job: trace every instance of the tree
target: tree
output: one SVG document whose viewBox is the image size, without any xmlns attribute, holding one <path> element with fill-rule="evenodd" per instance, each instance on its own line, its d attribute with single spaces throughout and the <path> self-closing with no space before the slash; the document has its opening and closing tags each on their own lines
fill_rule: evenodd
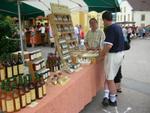
<svg viewBox="0 0 150 113">
<path fill-rule="evenodd" d="M 7 60 L 12 52 L 18 51 L 19 50 L 19 37 L 17 33 L 17 29 L 15 28 L 18 28 L 14 26 L 16 26 L 13 22 L 12 18 L 7 16 L 0 15 L 0 60 Z M 9 37 L 9 39 L 7 38 L 5 37 Z M 14 40 L 14 39 L 18 39 L 18 40 Z"/>
</svg>

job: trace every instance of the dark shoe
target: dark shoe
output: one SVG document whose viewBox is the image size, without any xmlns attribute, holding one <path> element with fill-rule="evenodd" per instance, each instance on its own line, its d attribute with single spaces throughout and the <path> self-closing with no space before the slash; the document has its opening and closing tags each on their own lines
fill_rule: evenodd
<svg viewBox="0 0 150 113">
<path fill-rule="evenodd" d="M 105 108 L 106 107 L 109 105 L 109 99 L 105 97 L 102 102 L 102 104 Z"/>
<path fill-rule="evenodd" d="M 118 94 L 119 93 L 122 93 L 121 87 L 120 89 L 117 89 Z"/>
<path fill-rule="evenodd" d="M 109 105 L 115 107 L 117 106 L 117 101 L 113 102 L 110 100 L 109 101 Z"/>
</svg>

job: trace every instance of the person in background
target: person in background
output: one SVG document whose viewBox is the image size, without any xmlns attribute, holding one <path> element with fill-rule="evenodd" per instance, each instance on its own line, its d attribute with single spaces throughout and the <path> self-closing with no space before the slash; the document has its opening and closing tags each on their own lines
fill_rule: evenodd
<svg viewBox="0 0 150 113">
<path fill-rule="evenodd" d="M 41 24 L 41 28 L 40 26 L 39 30 L 41 33 L 41 38 L 42 44 L 44 47 L 45 43 L 45 28 L 43 24 Z"/>
<path fill-rule="evenodd" d="M 127 38 L 131 38 L 132 34 L 132 28 L 130 27 L 128 27 L 127 32 L 128 33 Z"/>
<path fill-rule="evenodd" d="M 27 30 L 26 29 L 22 29 L 22 33 L 23 45 L 24 50 L 28 50 L 27 49 L 26 36 L 27 35 L 25 35 Z"/>
<path fill-rule="evenodd" d="M 38 30 L 41 26 L 40 22 L 38 22 L 37 27 Z"/>
<path fill-rule="evenodd" d="M 103 106 L 107 107 L 108 105 L 113 106 L 117 106 L 117 102 L 116 93 L 117 93 L 116 88 L 114 81 L 114 79 L 120 67 L 123 60 L 124 52 L 123 53 L 124 47 L 124 39 L 122 31 L 122 29 L 119 25 L 115 24 L 112 23 L 112 16 L 111 12 L 107 11 L 102 14 L 103 23 L 104 21 L 105 30 L 104 30 L 106 38 L 105 38 L 104 42 L 104 46 L 101 52 L 100 57 L 101 62 L 104 62 L 104 67 L 106 78 L 104 86 L 104 97 L 102 103 Z"/>
<path fill-rule="evenodd" d="M 80 37 L 79 26 L 77 25 L 76 24 L 74 28 L 74 32 L 75 40 L 76 38 L 78 45 L 79 43 L 79 37 L 80 39 L 79 35 Z"/>
<path fill-rule="evenodd" d="M 143 28 L 143 36 L 142 34 L 143 38 L 146 36 L 146 31 L 144 27 Z"/>
<path fill-rule="evenodd" d="M 98 23 L 96 19 L 95 18 L 91 18 L 89 21 L 90 28 L 91 28 L 87 33 L 85 37 L 84 43 L 87 50 L 101 50 L 103 46 L 103 42 L 105 38 L 105 35 L 103 31 L 98 29 Z"/>
<path fill-rule="evenodd" d="M 80 44 L 81 48 L 84 48 L 84 36 L 85 38 L 84 34 L 85 36 L 83 29 L 83 28 L 80 24 Z"/>
<path fill-rule="evenodd" d="M 35 29 L 36 28 L 32 27 L 30 29 L 31 34 L 30 32 L 30 42 L 33 48 L 35 47 L 36 40 L 35 37 Z"/>
</svg>

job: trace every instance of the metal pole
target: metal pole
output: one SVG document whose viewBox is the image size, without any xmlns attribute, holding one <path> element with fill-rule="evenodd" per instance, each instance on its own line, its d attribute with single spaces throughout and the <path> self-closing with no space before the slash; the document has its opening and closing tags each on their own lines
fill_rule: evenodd
<svg viewBox="0 0 150 113">
<path fill-rule="evenodd" d="M 25 64 L 24 59 L 24 53 L 23 44 L 22 31 L 23 33 L 21 23 L 21 17 L 20 6 L 20 2 L 21 1 L 17 0 L 18 12 L 19 25 L 19 29 L 20 33 L 19 32 L 20 38 L 21 48 L 21 52 L 23 63 L 24 64 Z"/>
</svg>

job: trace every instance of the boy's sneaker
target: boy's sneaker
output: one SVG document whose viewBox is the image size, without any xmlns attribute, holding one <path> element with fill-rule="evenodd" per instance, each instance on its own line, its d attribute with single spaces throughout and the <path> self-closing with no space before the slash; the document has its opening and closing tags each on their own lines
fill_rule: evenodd
<svg viewBox="0 0 150 113">
<path fill-rule="evenodd" d="M 106 107 L 109 105 L 109 99 L 105 97 L 106 98 L 103 98 L 102 104 L 105 108 Z"/>
<path fill-rule="evenodd" d="M 115 107 L 117 106 L 117 101 L 113 102 L 109 99 L 109 105 Z"/>
</svg>

